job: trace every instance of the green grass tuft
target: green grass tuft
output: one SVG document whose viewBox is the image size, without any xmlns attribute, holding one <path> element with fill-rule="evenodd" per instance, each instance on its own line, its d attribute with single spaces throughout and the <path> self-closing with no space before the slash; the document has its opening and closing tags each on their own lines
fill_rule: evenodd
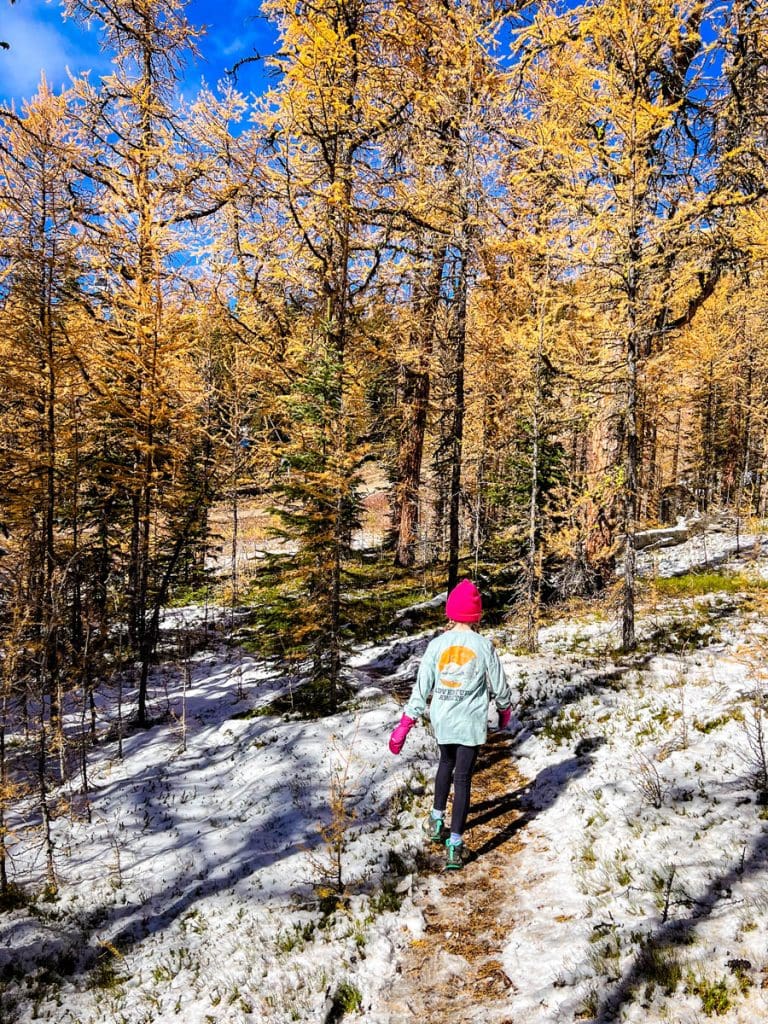
<svg viewBox="0 0 768 1024">
<path fill-rule="evenodd" d="M 687 991 L 699 996 L 702 1002 L 702 1010 L 706 1016 L 723 1016 L 731 1009 L 733 993 L 729 988 L 725 977 L 713 983 L 706 979 L 690 977 L 688 982 Z"/>
<path fill-rule="evenodd" d="M 358 988 L 348 982 L 341 982 L 339 985 L 333 998 L 333 1007 L 328 1019 L 331 1021 L 339 1021 L 346 1013 L 358 1013 L 362 1008 L 362 994 Z"/>
<path fill-rule="evenodd" d="M 546 720 L 541 729 L 541 734 L 549 739 L 557 746 L 570 741 L 576 736 L 580 736 L 583 730 L 583 714 L 576 708 L 565 708 L 560 710 L 556 717 Z"/>
<path fill-rule="evenodd" d="M 664 597 L 679 598 L 700 596 L 715 592 L 737 593 L 768 589 L 768 581 L 751 577 L 743 573 L 710 570 L 701 572 L 693 572 L 672 577 L 656 579 L 653 585 L 658 595 Z"/>
<path fill-rule="evenodd" d="M 297 923 L 291 928 L 278 934 L 276 941 L 276 947 L 279 953 L 288 953 L 293 951 L 300 952 L 304 949 L 306 943 L 310 941 L 315 931 L 315 924 L 312 920 L 305 924 Z"/>
<path fill-rule="evenodd" d="M 670 996 L 674 994 L 683 977 L 682 967 L 673 949 L 667 946 L 661 945 L 650 940 L 642 945 L 638 963 L 639 973 L 646 985 L 646 996 L 650 999 L 656 987 L 660 988 L 666 996 Z"/>
<path fill-rule="evenodd" d="M 128 975 L 118 973 L 117 962 L 121 955 L 115 948 L 109 945 L 105 945 L 100 953 L 95 965 L 90 974 L 88 981 L 88 988 L 110 991 L 119 990 L 128 979 Z"/>
</svg>

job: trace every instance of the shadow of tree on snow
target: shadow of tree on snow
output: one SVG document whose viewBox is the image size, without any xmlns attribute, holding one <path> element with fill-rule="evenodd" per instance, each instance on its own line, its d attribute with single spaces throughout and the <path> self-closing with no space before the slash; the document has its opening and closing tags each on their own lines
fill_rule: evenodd
<svg viewBox="0 0 768 1024">
<path fill-rule="evenodd" d="M 643 945 L 617 983 L 601 997 L 597 1012 L 593 1020 L 594 1024 L 611 1024 L 618 1019 L 621 1009 L 633 1000 L 638 987 L 649 980 L 647 950 L 651 947 L 667 950 L 690 945 L 696 927 L 709 918 L 726 902 L 734 885 L 768 867 L 768 836 L 760 835 L 754 839 L 749 855 L 741 858 L 728 869 L 712 879 L 702 895 L 694 901 L 689 916 L 667 920 L 649 933 Z"/>
<path fill-rule="evenodd" d="M 490 799 L 471 804 L 467 830 L 488 824 L 499 819 L 501 823 L 497 831 L 473 851 L 473 859 L 477 859 L 499 848 L 528 826 L 537 815 L 553 806 L 573 781 L 589 772 L 593 764 L 592 756 L 588 753 L 580 756 L 572 756 L 542 770 L 535 779 L 519 789 Z M 488 760 L 497 761 L 505 751 L 511 756 L 509 746 L 500 746 Z M 513 820 L 506 820 L 513 812 L 520 812 Z"/>
</svg>

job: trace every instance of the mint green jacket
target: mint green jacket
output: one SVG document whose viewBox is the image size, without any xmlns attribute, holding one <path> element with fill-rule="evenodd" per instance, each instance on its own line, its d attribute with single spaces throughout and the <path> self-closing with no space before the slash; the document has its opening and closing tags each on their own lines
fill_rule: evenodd
<svg viewBox="0 0 768 1024">
<path fill-rule="evenodd" d="M 498 711 L 504 710 L 511 705 L 511 695 L 498 654 L 490 640 L 471 630 L 452 628 L 432 640 L 424 653 L 413 690 L 404 711 L 410 717 L 416 719 L 424 714 L 428 700 L 431 694 L 430 718 L 438 743 L 480 746 L 487 738 L 487 719 L 490 696 L 494 698 Z"/>
</svg>

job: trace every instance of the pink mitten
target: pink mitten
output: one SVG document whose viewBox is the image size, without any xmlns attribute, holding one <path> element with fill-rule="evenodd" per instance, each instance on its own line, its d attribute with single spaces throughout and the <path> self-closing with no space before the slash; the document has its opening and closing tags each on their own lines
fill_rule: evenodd
<svg viewBox="0 0 768 1024">
<path fill-rule="evenodd" d="M 415 720 L 403 713 L 400 722 L 392 732 L 389 741 L 389 749 L 394 754 L 399 754 L 402 748 L 408 733 L 415 723 Z"/>
<path fill-rule="evenodd" d="M 499 711 L 499 719 L 498 730 L 506 730 L 509 725 L 511 719 L 512 711 L 511 707 Z"/>
</svg>

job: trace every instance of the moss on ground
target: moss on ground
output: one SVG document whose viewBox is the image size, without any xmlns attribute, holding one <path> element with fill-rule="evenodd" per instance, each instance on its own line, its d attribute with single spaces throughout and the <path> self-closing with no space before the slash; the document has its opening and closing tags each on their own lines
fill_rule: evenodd
<svg viewBox="0 0 768 1024">
<path fill-rule="evenodd" d="M 713 570 L 691 572 L 672 577 L 656 579 L 653 583 L 653 588 L 658 596 L 674 598 L 695 597 L 717 592 L 736 593 L 750 593 L 762 590 L 768 590 L 768 581 L 739 572 Z"/>
</svg>

